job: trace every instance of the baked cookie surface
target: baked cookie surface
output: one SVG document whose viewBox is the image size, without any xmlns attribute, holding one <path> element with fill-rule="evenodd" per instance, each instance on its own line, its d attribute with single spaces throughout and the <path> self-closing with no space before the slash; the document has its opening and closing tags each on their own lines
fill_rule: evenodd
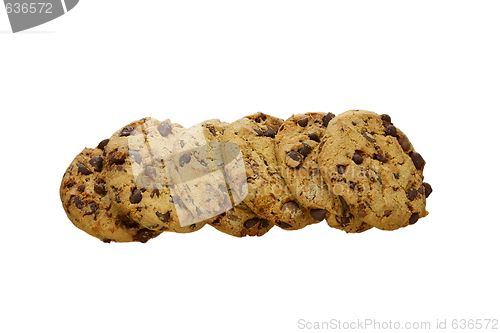
<svg viewBox="0 0 500 333">
<path fill-rule="evenodd" d="M 308 210 L 312 217 L 320 221 L 326 218 L 328 225 L 349 232 L 360 232 L 368 230 L 371 226 L 352 216 L 344 206 L 338 197 L 330 192 L 327 185 L 322 178 L 318 162 L 319 146 L 326 128 L 331 120 L 335 117 L 332 113 L 315 113 L 296 114 L 287 119 L 280 128 L 276 136 L 276 154 L 281 173 L 290 190 L 304 208 Z"/>
<path fill-rule="evenodd" d="M 311 224 L 319 222 L 310 215 L 308 211 L 301 207 L 297 200 L 289 190 L 279 168 L 275 152 L 275 136 L 283 122 L 283 120 L 259 112 L 255 114 L 242 118 L 229 125 L 224 134 L 223 141 L 237 144 L 240 148 L 245 165 L 247 180 L 248 192 L 243 201 L 251 210 L 261 218 L 267 220 L 284 229 L 291 230 L 299 229 Z"/>
<path fill-rule="evenodd" d="M 253 236 L 261 236 L 268 232 L 274 225 L 270 221 L 261 218 L 243 203 L 240 204 L 221 214 L 209 222 L 210 225 L 222 232 L 236 237 Z"/>
<path fill-rule="evenodd" d="M 222 142 L 224 133 L 229 124 L 216 119 L 203 122 L 200 125 L 203 130 L 205 142 L 207 146 L 209 158 L 202 158 L 210 163 L 202 163 L 202 166 L 211 165 L 211 169 L 200 169 L 204 173 L 211 171 L 209 178 L 197 177 L 201 182 L 195 184 L 200 187 L 199 196 L 202 200 L 192 200 L 198 203 L 197 207 L 207 207 L 211 213 L 205 221 L 210 225 L 222 232 L 236 237 L 253 236 L 261 236 L 268 232 L 274 225 L 267 220 L 260 218 L 246 205 L 242 201 L 248 192 L 245 167 L 239 146 L 232 143 Z M 194 162 L 199 161 L 200 157 L 195 157 Z M 211 202 L 215 200 L 215 207 Z M 217 215 L 213 216 L 216 211 Z"/>
<path fill-rule="evenodd" d="M 168 174 L 170 160 L 173 156 L 172 147 L 176 139 L 176 135 L 184 131 L 183 127 L 166 120 L 162 122 L 152 118 L 144 118 L 138 121 L 133 122 L 114 133 L 105 148 L 105 169 L 108 179 L 107 184 L 113 204 L 117 207 L 116 210 L 126 212 L 130 219 L 148 229 L 162 231 L 171 231 L 183 233 L 193 232 L 200 229 L 204 224 L 203 222 L 181 226 L 180 221 L 189 221 L 193 220 L 192 214 L 180 197 L 173 195 L 169 184 L 173 181 L 172 173 Z"/>
<path fill-rule="evenodd" d="M 333 119 L 326 130 L 320 147 L 318 162 L 321 168 L 321 175 L 328 186 L 329 191 L 340 198 L 345 209 L 351 212 L 353 216 L 368 224 L 380 229 L 392 230 L 416 223 L 418 219 L 428 214 L 425 208 L 426 198 L 430 193 L 430 186 L 423 182 L 423 170 L 425 162 L 421 155 L 416 152 L 405 134 L 393 125 L 388 115 L 379 115 L 373 112 L 360 110 L 350 110 Z"/>
<path fill-rule="evenodd" d="M 232 204 L 225 177 L 224 169 L 224 161 L 217 145 L 225 129 L 228 124 L 217 119 L 213 119 L 195 125 L 187 129 L 176 138 L 173 147 L 173 156 L 168 166 L 170 170 L 170 178 L 175 179 L 174 184 L 171 185 L 172 192 L 181 197 L 193 217 L 193 221 L 183 221 L 190 223 L 201 221 L 207 222 L 226 211 L 232 208 Z"/>
<path fill-rule="evenodd" d="M 60 197 L 67 216 L 75 226 L 89 234 L 105 242 L 145 242 L 152 238 L 157 236 L 160 232 L 147 229 L 130 220 L 124 212 L 115 211 L 107 191 L 106 178 L 103 171 L 104 163 L 104 149 L 106 139 L 95 149 L 85 148 L 81 153 L 77 155 L 65 172 L 60 187 Z"/>
</svg>

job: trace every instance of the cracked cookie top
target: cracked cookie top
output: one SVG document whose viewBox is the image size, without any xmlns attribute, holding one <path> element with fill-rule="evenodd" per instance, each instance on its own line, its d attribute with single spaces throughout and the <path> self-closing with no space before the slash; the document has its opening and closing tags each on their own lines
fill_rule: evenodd
<svg viewBox="0 0 500 333">
<path fill-rule="evenodd" d="M 394 126 L 390 116 L 361 110 L 352 110 L 343 113 L 331 121 L 322 140 L 318 161 L 321 168 L 321 174 L 331 193 L 338 196 L 343 206 L 357 218 L 379 229 L 392 230 L 412 224 L 428 214 L 425 208 L 426 198 L 430 193 L 430 186 L 423 182 L 424 159 L 415 149 L 404 133 Z"/>
</svg>

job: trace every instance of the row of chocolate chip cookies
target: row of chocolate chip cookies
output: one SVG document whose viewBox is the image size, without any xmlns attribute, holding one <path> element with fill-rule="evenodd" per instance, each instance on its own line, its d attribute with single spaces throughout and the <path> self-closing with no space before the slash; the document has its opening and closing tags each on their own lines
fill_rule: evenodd
<svg viewBox="0 0 500 333">
<path fill-rule="evenodd" d="M 205 121 L 194 128 L 186 129 L 167 120 L 163 122 L 150 118 L 145 118 L 123 127 L 93 149 L 84 149 L 69 166 L 61 182 L 60 195 L 67 215 L 77 227 L 105 242 L 147 241 L 165 231 L 186 233 L 195 231 L 208 224 L 223 232 L 237 237 L 263 235 L 274 226 L 289 230 L 296 230 L 326 219 L 330 226 L 350 232 L 362 232 L 373 227 L 391 230 L 411 224 L 425 215 L 425 199 L 430 193 L 431 187 L 422 181 L 423 159 L 413 148 L 404 134 L 393 126 L 388 115 L 381 116 L 365 111 L 350 111 L 335 118 L 333 114 L 313 113 L 295 115 L 286 120 L 259 113 L 248 116 L 229 124 L 216 120 Z M 229 166 L 217 153 L 215 143 L 229 143 L 237 145 L 244 168 L 246 190 L 243 195 L 230 186 L 219 186 L 229 174 L 213 172 Z M 209 178 L 188 176 L 210 174 Z"/>
<path fill-rule="evenodd" d="M 291 191 L 301 205 L 316 219 L 321 220 L 325 218 L 330 226 L 351 233 L 359 233 L 374 227 L 385 230 L 393 230 L 416 223 L 418 219 L 427 215 L 426 206 L 426 199 L 432 191 L 431 185 L 423 181 L 424 158 L 417 153 L 405 134 L 393 125 L 390 116 L 361 110 L 350 110 L 336 117 L 332 114 L 314 113 L 295 115 L 289 118 L 280 129 L 276 137 L 276 153 L 281 169 L 281 173 Z"/>
<path fill-rule="evenodd" d="M 224 132 L 229 124 L 216 120 L 210 120 L 188 129 L 167 120 L 162 122 L 151 118 L 145 118 L 127 125 L 117 131 L 108 139 L 104 140 L 94 149 L 86 148 L 77 155 L 64 174 L 60 189 L 60 195 L 66 214 L 76 227 L 106 242 L 145 242 L 165 231 L 188 233 L 198 230 L 206 224 L 211 224 L 217 229 L 234 236 L 261 235 L 268 231 L 273 225 L 266 220 L 260 218 L 242 202 L 233 205 L 229 196 L 230 189 L 216 186 L 225 183 L 223 173 L 214 173 L 223 166 L 222 158 L 215 158 L 215 148 L 210 148 L 210 143 L 222 142 Z"/>
</svg>

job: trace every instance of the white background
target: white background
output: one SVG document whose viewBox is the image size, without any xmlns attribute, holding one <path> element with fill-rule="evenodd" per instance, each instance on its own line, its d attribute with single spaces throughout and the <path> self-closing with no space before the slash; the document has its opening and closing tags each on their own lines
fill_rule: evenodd
<svg viewBox="0 0 500 333">
<path fill-rule="evenodd" d="M 0 110 L 2 116 L 0 281 L 0 332 L 301 332 L 298 322 L 369 319 L 396 322 L 446 320 L 450 332 L 453 319 L 499 319 L 499 178 L 497 150 L 500 103 L 499 1 L 177 1 L 83 0 L 69 14 L 21 34 L 11 34 L 7 15 L 0 9 Z M 143 117 L 168 118 L 187 126 L 212 118 L 232 121 L 259 110 L 285 119 L 294 113 L 319 111 L 338 113 L 350 109 L 363 109 L 390 114 L 396 126 L 403 129 L 426 160 L 425 178 L 435 189 L 428 202 L 429 216 L 406 228 L 392 232 L 373 230 L 355 236 L 328 227 L 325 222 L 292 233 L 275 228 L 261 238 L 236 239 L 208 227 L 190 235 L 165 233 L 146 244 L 104 244 L 74 227 L 65 215 L 57 192 L 65 168 L 84 147 L 93 147 L 123 125 Z"/>
</svg>

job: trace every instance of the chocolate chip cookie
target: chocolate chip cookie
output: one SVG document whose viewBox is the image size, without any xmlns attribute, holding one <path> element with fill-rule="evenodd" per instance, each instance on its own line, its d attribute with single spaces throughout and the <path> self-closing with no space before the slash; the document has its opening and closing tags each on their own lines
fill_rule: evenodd
<svg viewBox="0 0 500 333">
<path fill-rule="evenodd" d="M 377 114 L 369 111 L 351 110 L 336 117 L 331 113 L 308 113 L 294 115 L 285 121 L 259 112 L 227 124 L 216 119 L 204 122 L 187 129 L 168 120 L 161 122 L 152 118 L 144 118 L 124 126 L 93 149 L 85 148 L 66 170 L 60 188 L 60 195 L 66 213 L 74 225 L 105 242 L 145 242 L 165 231 L 189 233 L 209 224 L 221 232 L 238 237 L 263 235 L 275 225 L 287 230 L 296 230 L 325 219 L 330 226 L 351 233 L 359 233 L 374 227 L 386 230 L 393 230 L 413 224 L 426 215 L 426 200 L 433 188 L 424 181 L 423 170 L 426 163 L 402 131 L 395 127 L 390 116 Z"/>
<path fill-rule="evenodd" d="M 172 123 L 168 120 L 161 122 L 152 118 L 145 118 L 134 122 L 122 128 L 113 134 L 105 148 L 105 170 L 108 178 L 107 183 L 108 191 L 113 202 L 119 211 L 125 212 L 127 217 L 144 227 L 151 230 L 180 232 L 185 233 L 198 230 L 205 224 L 202 222 L 182 226 L 179 221 L 193 220 L 192 215 L 181 198 L 172 194 L 169 185 L 170 180 L 166 172 L 168 165 L 173 154 L 172 148 L 178 134 L 185 130 L 182 126 Z"/>
<path fill-rule="evenodd" d="M 181 221 L 181 225 L 194 223 L 211 219 L 232 208 L 232 204 L 227 187 L 224 170 L 224 162 L 217 145 L 221 138 L 225 128 L 228 124 L 217 119 L 213 119 L 198 124 L 187 129 L 177 136 L 172 148 L 173 154 L 168 166 L 169 170 L 169 178 L 174 180 L 171 184 L 172 193 L 182 198 L 187 208 L 191 213 L 194 219 L 190 221 Z"/>
<path fill-rule="evenodd" d="M 241 150 L 246 170 L 248 193 L 242 201 L 261 218 L 267 220 L 284 229 L 291 230 L 299 229 L 311 224 L 319 222 L 310 215 L 309 211 L 305 210 L 289 190 L 284 179 L 281 175 L 275 153 L 275 136 L 283 122 L 283 120 L 259 112 L 255 114 L 242 118 L 229 125 L 224 134 L 223 141 L 237 144 Z"/>
<path fill-rule="evenodd" d="M 359 110 L 351 110 L 340 115 L 331 121 L 320 144 L 318 161 L 322 177 L 327 184 L 330 192 L 339 197 L 345 209 L 364 222 L 380 229 L 393 230 L 415 223 L 429 213 L 425 210 L 426 198 L 430 193 L 431 186 L 423 182 L 424 159 L 414 148 L 404 133 L 394 126 L 390 116 Z"/>
<path fill-rule="evenodd" d="M 221 142 L 225 131 L 229 124 L 216 119 L 203 122 L 191 128 L 180 136 L 174 146 L 174 150 L 179 159 L 175 159 L 171 165 L 175 165 L 182 180 L 182 185 L 187 185 L 188 189 L 179 193 L 187 204 L 197 210 L 193 214 L 218 230 L 227 234 L 238 237 L 251 236 L 261 236 L 271 229 L 274 225 L 267 220 L 260 218 L 248 207 L 242 201 L 248 192 L 247 187 L 245 167 L 239 146 L 232 143 Z"/>
<path fill-rule="evenodd" d="M 317 162 L 320 144 L 325 130 L 329 123 L 335 116 L 331 113 L 307 113 L 294 115 L 287 119 L 280 128 L 276 136 L 276 154 L 282 175 L 290 190 L 301 205 L 308 210 L 311 216 L 318 221 L 326 219 L 330 226 L 349 232 L 362 232 L 368 230 L 371 226 L 354 217 L 343 205 L 338 196 L 331 194 L 320 173 L 320 168 Z"/>
<path fill-rule="evenodd" d="M 65 172 L 60 188 L 60 195 L 63 206 L 68 217 L 76 227 L 105 242 L 145 242 L 152 238 L 157 236 L 160 232 L 147 229 L 132 221 L 124 213 L 115 211 L 107 191 L 106 178 L 103 174 L 104 162 L 104 154 L 103 149 L 108 141 L 104 140 L 96 149 L 85 148 L 81 153 L 77 155 Z"/>
<path fill-rule="evenodd" d="M 272 223 L 265 219 L 260 218 L 250 209 L 243 203 L 240 204 L 214 218 L 209 224 L 218 230 L 227 234 L 238 237 L 251 236 L 261 236 L 268 232 L 273 227 Z"/>
</svg>

